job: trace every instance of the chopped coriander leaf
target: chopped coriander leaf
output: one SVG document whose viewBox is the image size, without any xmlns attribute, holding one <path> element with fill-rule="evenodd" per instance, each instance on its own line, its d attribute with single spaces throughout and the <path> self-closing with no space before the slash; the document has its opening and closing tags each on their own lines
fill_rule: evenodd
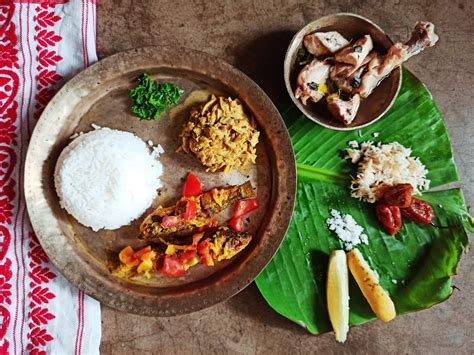
<svg viewBox="0 0 474 355">
<path fill-rule="evenodd" d="M 354 48 L 354 52 L 358 52 L 356 53 L 362 52 L 362 48 L 363 50 L 362 46 L 359 45 Z"/>
<path fill-rule="evenodd" d="M 310 53 L 304 48 L 300 48 L 297 53 L 297 56 L 296 61 L 299 66 L 303 66 L 309 63 L 314 59 L 314 55 Z"/>
<path fill-rule="evenodd" d="M 132 108 L 133 113 L 141 119 L 139 120 L 158 120 L 163 112 L 170 107 L 176 105 L 184 93 L 184 90 L 172 83 L 158 83 L 158 81 L 153 81 L 148 74 L 144 73 L 138 80 L 139 84 L 133 89 L 129 91 L 129 97 L 134 100 L 134 104 Z"/>
</svg>

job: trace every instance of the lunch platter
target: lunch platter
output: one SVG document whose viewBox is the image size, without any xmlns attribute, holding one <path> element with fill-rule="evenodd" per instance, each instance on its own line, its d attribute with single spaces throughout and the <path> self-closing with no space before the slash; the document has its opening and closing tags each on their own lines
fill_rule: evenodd
<svg viewBox="0 0 474 355">
<path fill-rule="evenodd" d="M 280 115 L 268 97 L 252 80 L 236 69 L 215 57 L 188 49 L 164 47 L 146 47 L 117 54 L 100 61 L 75 77 L 62 88 L 49 104 L 38 121 L 30 142 L 25 169 L 25 195 L 32 225 L 42 246 L 57 269 L 72 283 L 106 305 L 125 311 L 152 316 L 167 316 L 195 311 L 212 305 L 234 295 L 254 280 L 275 253 L 284 237 L 292 214 L 296 185 L 295 163 L 290 138 Z M 147 244 L 138 237 L 143 217 L 159 206 L 173 204 L 180 196 L 186 176 L 191 172 L 198 177 L 204 190 L 250 182 L 256 192 L 259 208 L 244 219 L 246 231 L 253 237 L 247 247 L 232 259 L 216 262 L 213 268 L 198 264 L 179 277 L 169 277 L 156 273 L 148 277 L 127 278 L 119 277 L 112 272 L 118 262 L 118 253 L 128 245 L 137 250 Z M 120 228 L 94 230 L 82 224 L 62 208 L 55 185 L 55 168 L 61 151 L 78 137 L 105 127 L 131 133 L 145 142 L 161 149 L 158 159 L 162 165 L 161 184 L 151 205 L 143 216 Z M 180 151 L 182 130 L 193 108 L 206 102 L 213 95 L 238 99 L 248 115 L 252 117 L 260 135 L 256 150 L 257 162 L 244 171 L 207 172 L 196 157 Z M 178 103 L 164 113 L 159 120 L 141 120 L 132 113 L 129 92 L 144 72 L 154 80 L 170 82 L 182 89 L 183 93 Z M 217 216 L 218 223 L 225 223 L 231 213 L 229 208 Z M 89 203 L 98 203 L 93 197 Z"/>
<path fill-rule="evenodd" d="M 459 181 L 447 127 L 430 91 L 409 71 L 401 67 L 404 62 L 436 45 L 439 38 L 431 21 L 416 21 L 408 40 L 394 43 L 378 25 L 359 15 L 342 13 L 319 18 L 300 29 L 289 45 L 282 71 L 289 97 L 276 108 L 264 92 L 244 74 L 218 58 L 186 48 L 147 47 L 116 54 L 88 68 L 65 85 L 46 107 L 33 132 L 25 165 L 25 196 L 32 225 L 50 260 L 69 281 L 104 304 L 120 310 L 151 316 L 169 316 L 201 310 L 233 296 L 254 280 L 271 308 L 315 334 L 333 330 L 337 341 L 345 343 L 350 327 L 376 319 L 388 322 L 401 314 L 426 309 L 453 295 L 452 277 L 463 252 L 469 247 L 467 231 L 474 232 L 474 225 L 460 188 L 441 188 Z"/>
</svg>

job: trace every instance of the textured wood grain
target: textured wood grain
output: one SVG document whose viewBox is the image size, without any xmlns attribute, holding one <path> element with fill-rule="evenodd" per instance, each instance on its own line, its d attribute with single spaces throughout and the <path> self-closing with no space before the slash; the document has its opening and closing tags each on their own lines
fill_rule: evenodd
<svg viewBox="0 0 474 355">
<path fill-rule="evenodd" d="M 428 0 L 356 1 L 342 0 L 304 1 L 133 1 L 101 0 L 98 5 L 97 34 L 99 56 L 103 57 L 128 48 L 156 44 L 172 44 L 198 49 L 222 58 L 249 74 L 277 103 L 285 94 L 282 64 L 286 48 L 293 34 L 306 23 L 323 15 L 343 11 L 358 13 L 371 19 L 382 27 L 394 40 L 407 38 L 416 20 L 428 20 L 434 22 L 441 39 L 436 47 L 411 60 L 406 66 L 425 83 L 432 92 L 447 121 L 467 203 L 472 206 L 474 199 L 474 151 L 472 147 L 474 130 L 472 86 L 474 82 L 474 47 L 472 43 L 474 32 L 474 2 L 467 0 L 432 1 Z M 341 345 L 336 343 L 332 334 L 312 336 L 299 327 L 275 313 L 268 307 L 253 285 L 226 302 L 194 314 L 172 318 L 150 318 L 121 313 L 103 307 L 103 338 L 101 350 L 103 354 L 179 353 L 194 354 L 314 353 L 318 352 L 335 353 L 473 353 L 474 315 L 471 291 L 474 285 L 473 270 L 473 253 L 464 255 L 453 283 L 459 288 L 448 301 L 427 310 L 400 317 L 388 324 L 375 322 L 351 329 L 347 344 Z"/>
</svg>

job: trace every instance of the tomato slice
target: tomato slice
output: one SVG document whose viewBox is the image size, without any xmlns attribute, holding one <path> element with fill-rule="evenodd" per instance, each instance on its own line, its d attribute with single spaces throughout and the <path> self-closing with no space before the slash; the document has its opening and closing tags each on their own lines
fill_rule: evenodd
<svg viewBox="0 0 474 355">
<path fill-rule="evenodd" d="M 197 205 L 195 201 L 188 200 L 187 202 L 186 200 L 186 207 L 184 215 L 184 219 L 187 221 L 189 221 L 195 218 L 197 209 Z"/>
<path fill-rule="evenodd" d="M 136 266 L 140 263 L 139 259 L 135 257 L 135 253 L 132 247 L 130 246 L 126 246 L 119 254 L 119 259 L 121 262 L 123 264 L 131 267 Z"/>
<path fill-rule="evenodd" d="M 197 250 L 200 257 L 202 263 L 207 266 L 213 266 L 214 262 L 211 255 L 210 254 L 210 246 L 209 239 L 205 239 L 198 244 Z"/>
<path fill-rule="evenodd" d="M 138 259 L 144 259 L 144 256 L 146 256 L 146 254 L 152 251 L 152 250 L 151 246 L 146 246 L 140 250 L 136 252 L 135 252 L 134 256 Z"/>
<path fill-rule="evenodd" d="M 197 247 L 198 244 L 201 239 L 204 235 L 204 233 L 197 233 L 192 236 L 192 245 L 193 247 Z"/>
<path fill-rule="evenodd" d="M 242 218 L 238 217 L 233 217 L 228 223 L 229 226 L 234 230 L 238 232 L 242 231 L 244 228 L 243 222 Z"/>
<path fill-rule="evenodd" d="M 205 230 L 214 228 L 218 226 L 218 222 L 215 218 L 211 218 L 207 224 L 198 228 L 198 231 L 203 231 Z"/>
<path fill-rule="evenodd" d="M 172 228 L 177 226 L 179 222 L 179 218 L 176 216 L 164 216 L 162 219 L 161 225 L 166 228 Z"/>
<path fill-rule="evenodd" d="M 255 199 L 248 199 L 244 200 L 241 200 L 237 202 L 236 209 L 235 207 L 233 218 L 238 218 L 243 216 L 253 211 L 259 207 L 258 201 Z"/>
<path fill-rule="evenodd" d="M 175 256 L 173 256 L 165 255 L 163 262 L 163 265 L 161 270 L 163 274 L 169 276 L 173 277 L 177 277 L 185 273 L 185 269 L 181 261 Z"/>
<path fill-rule="evenodd" d="M 178 256 L 179 259 L 184 261 L 188 260 L 192 258 L 197 254 L 197 250 L 195 249 L 191 249 L 193 250 L 186 250 L 179 253 Z"/>
<path fill-rule="evenodd" d="M 183 196 L 186 197 L 196 196 L 202 193 L 202 185 L 201 183 L 195 174 L 191 172 L 189 172 L 187 176 L 186 180 L 183 186 Z"/>
</svg>

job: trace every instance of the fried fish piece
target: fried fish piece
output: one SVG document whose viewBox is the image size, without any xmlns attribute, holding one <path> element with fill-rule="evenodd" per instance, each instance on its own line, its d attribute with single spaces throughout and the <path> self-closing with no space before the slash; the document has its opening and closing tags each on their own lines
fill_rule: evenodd
<svg viewBox="0 0 474 355">
<path fill-rule="evenodd" d="M 210 247 L 211 255 L 214 260 L 220 261 L 230 259 L 243 250 L 251 241 L 252 237 L 249 233 L 245 232 L 236 232 L 226 227 L 221 227 L 210 237 Z"/>
<path fill-rule="evenodd" d="M 248 246 L 248 245 L 252 239 L 252 235 L 246 232 L 237 232 L 224 226 L 221 226 L 216 229 L 208 230 L 204 232 L 193 235 L 191 245 L 189 239 L 185 242 L 189 244 L 168 244 L 165 253 L 166 255 L 173 256 L 191 250 L 196 250 L 201 262 L 208 266 L 213 266 L 215 261 L 227 260 L 232 258 Z"/>
<path fill-rule="evenodd" d="M 169 276 L 179 276 L 190 268 L 200 263 L 209 266 L 214 266 L 216 262 L 227 260 L 232 258 L 246 248 L 252 240 L 252 235 L 246 232 L 237 232 L 232 230 L 227 227 L 222 226 L 215 229 L 209 230 L 189 236 L 182 241 L 176 241 L 176 244 L 155 244 L 146 246 L 140 250 L 136 251 L 130 246 L 125 247 L 119 254 L 120 264 L 111 271 L 116 276 L 125 279 L 142 275 L 149 279 L 151 271 L 152 272 L 161 270 L 157 268 L 157 259 L 171 258 L 176 267 L 174 275 L 161 269 L 162 272 Z"/>
<path fill-rule="evenodd" d="M 201 227 L 208 225 L 211 221 L 212 217 L 222 211 L 233 203 L 241 199 L 256 198 L 256 193 L 249 181 L 239 185 L 235 185 L 212 189 L 194 197 L 184 197 L 177 201 L 175 205 L 167 207 L 159 207 L 145 218 L 140 227 L 140 239 L 151 241 L 157 241 L 166 242 L 165 238 L 169 237 L 175 234 L 183 234 L 192 233 L 196 231 Z M 187 215 L 187 211 L 191 203 L 193 211 L 191 219 Z"/>
</svg>

